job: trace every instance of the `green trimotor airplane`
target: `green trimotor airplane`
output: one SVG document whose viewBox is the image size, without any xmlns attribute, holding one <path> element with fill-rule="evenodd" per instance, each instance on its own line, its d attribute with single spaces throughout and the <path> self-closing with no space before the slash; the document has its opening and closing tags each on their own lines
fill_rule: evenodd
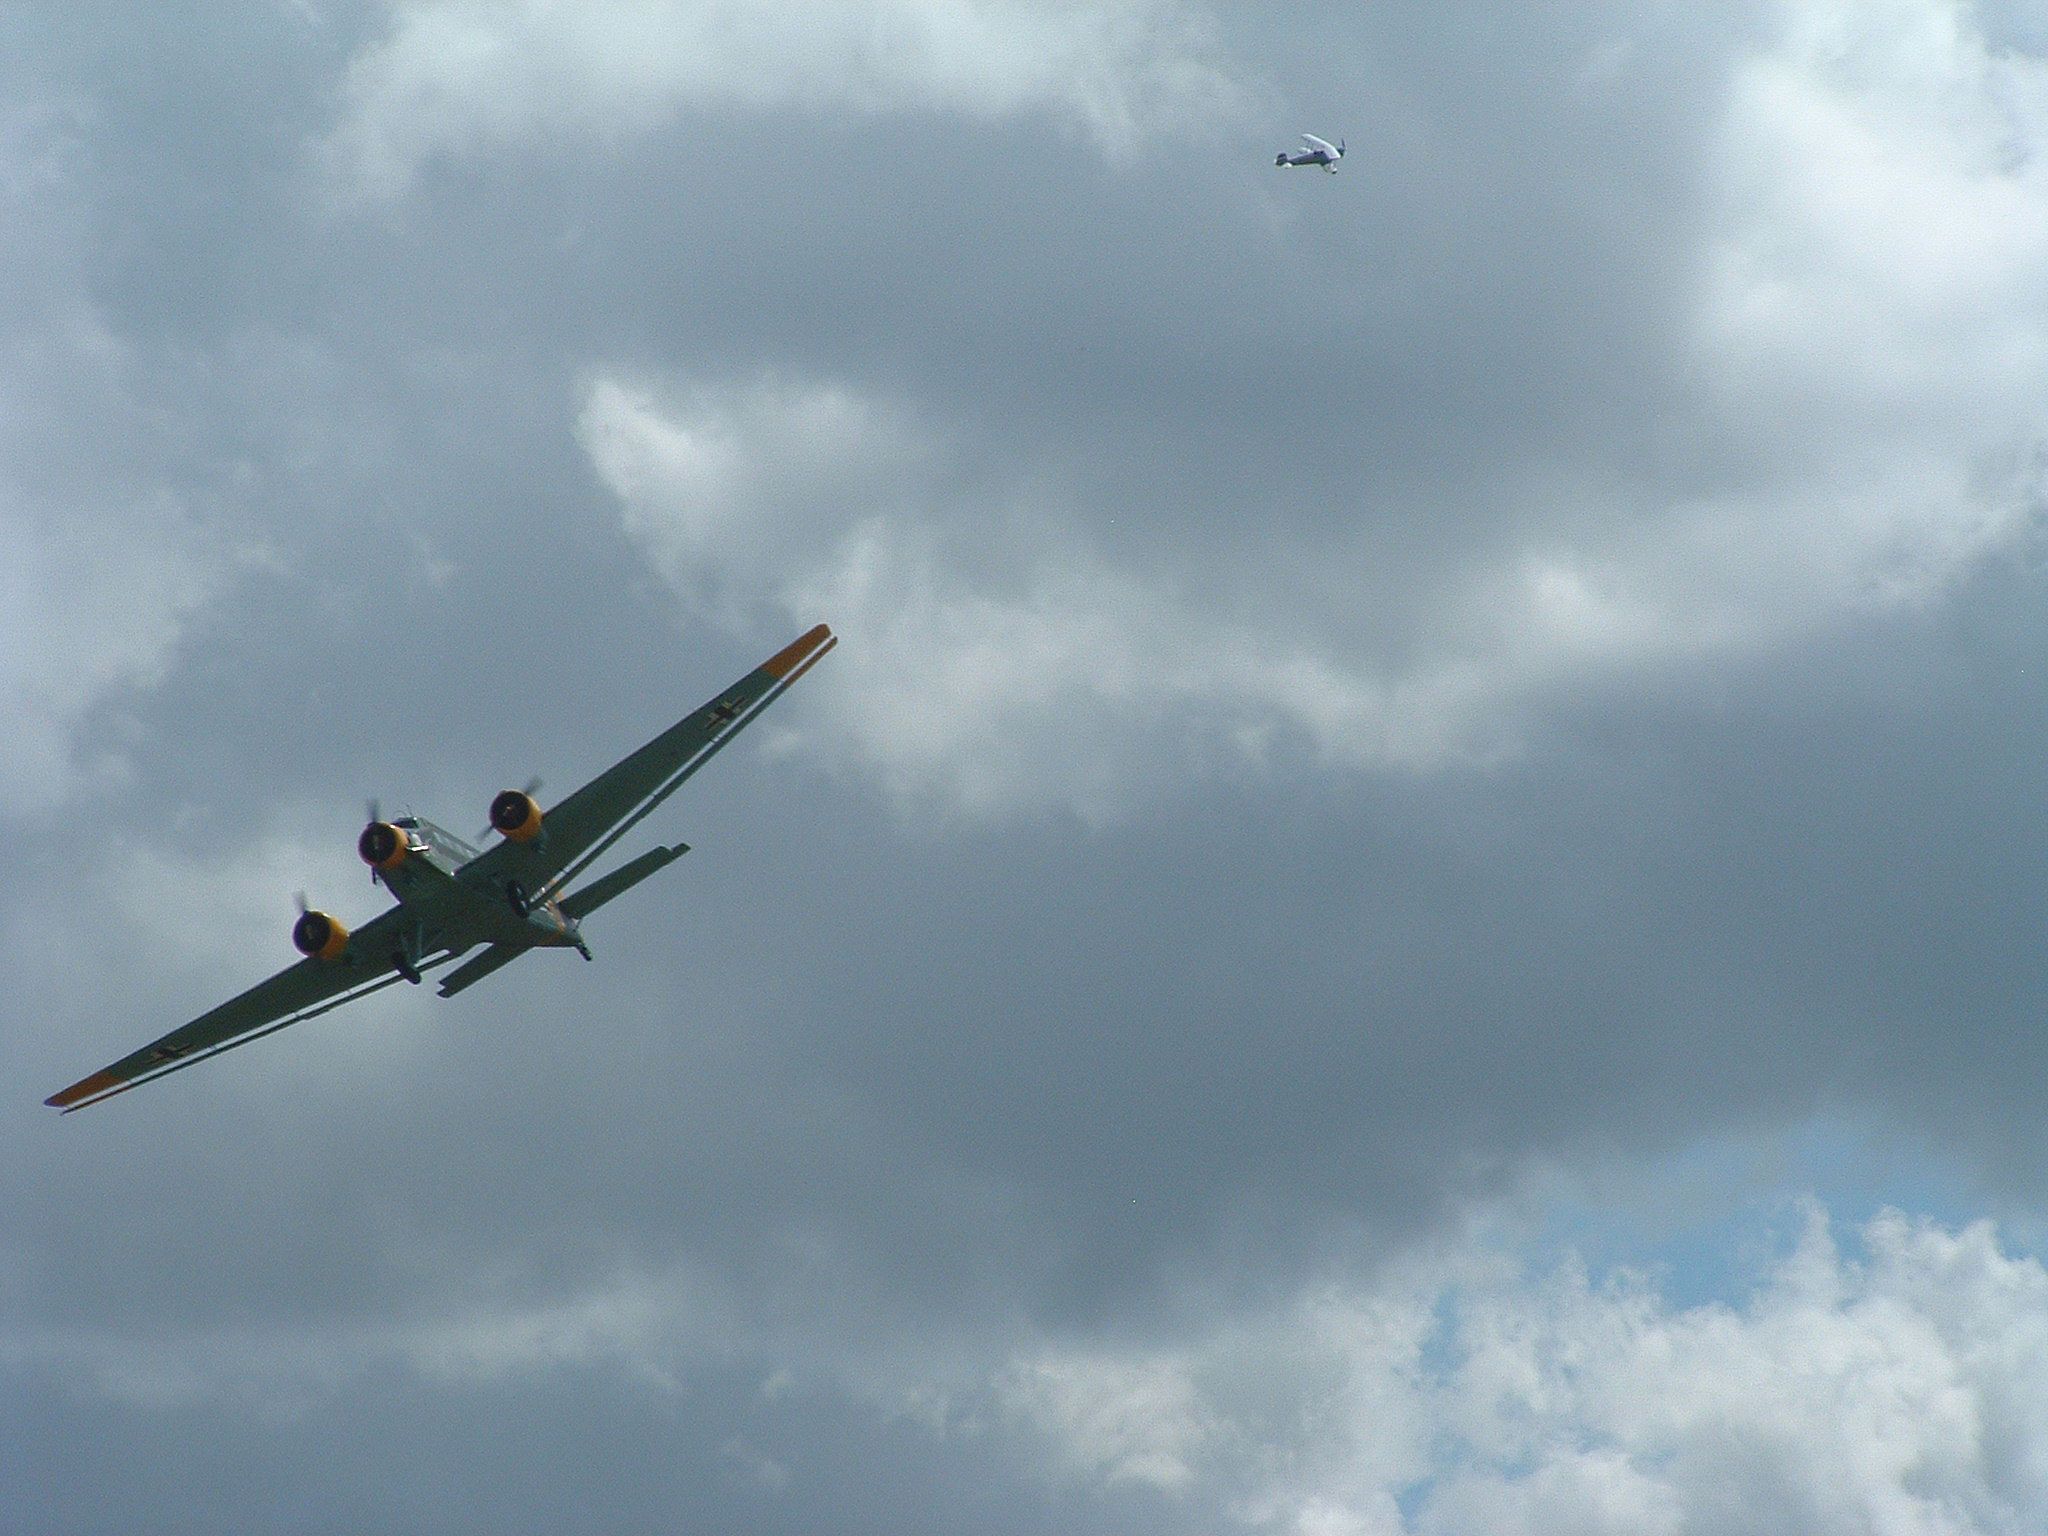
<svg viewBox="0 0 2048 1536">
<path fill-rule="evenodd" d="M 440 980 L 439 995 L 452 996 L 534 947 L 571 947 L 591 958 L 580 931 L 583 918 L 684 854 L 686 845 L 653 848 L 572 892 L 565 889 L 832 647 L 837 639 L 821 623 L 712 700 L 543 814 L 533 796 L 539 785 L 501 792 L 490 804 L 490 823 L 503 840 L 484 852 L 422 818 L 407 816 L 385 821 L 374 811 L 358 842 L 359 853 L 398 903 L 354 933 L 325 912 L 302 909 L 291 936 L 306 959 L 44 1101 L 68 1114 L 400 981 L 420 983 L 423 973 L 485 946 Z"/>
</svg>

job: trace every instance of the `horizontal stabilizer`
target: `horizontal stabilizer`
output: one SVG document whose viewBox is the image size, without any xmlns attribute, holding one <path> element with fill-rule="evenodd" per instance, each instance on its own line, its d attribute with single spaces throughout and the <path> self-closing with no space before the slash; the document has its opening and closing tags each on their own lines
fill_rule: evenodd
<svg viewBox="0 0 2048 1536">
<path fill-rule="evenodd" d="M 439 996 L 449 997 L 467 988 L 528 951 L 529 946 L 501 944 L 492 944 L 445 976 L 438 987 Z"/>
<path fill-rule="evenodd" d="M 560 908 L 570 918 L 580 920 L 674 861 L 689 849 L 687 844 L 673 847 L 656 847 L 561 899 Z"/>
</svg>

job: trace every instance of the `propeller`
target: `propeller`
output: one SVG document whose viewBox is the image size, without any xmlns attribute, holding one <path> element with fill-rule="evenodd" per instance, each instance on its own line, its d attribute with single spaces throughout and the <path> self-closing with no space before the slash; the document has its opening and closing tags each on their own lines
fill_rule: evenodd
<svg viewBox="0 0 2048 1536">
<path fill-rule="evenodd" d="M 340 948 L 329 949 L 336 938 L 346 941 L 348 931 L 333 918 L 310 908 L 305 891 L 294 892 L 294 904 L 298 913 L 292 932 L 294 945 L 305 955 L 330 960 L 339 958 Z"/>
<path fill-rule="evenodd" d="M 534 775 L 523 786 L 521 792 L 530 798 L 537 797 L 543 786 L 543 779 L 538 775 Z M 480 844 L 489 839 L 496 829 L 488 823 L 477 835 L 476 841 Z"/>
</svg>

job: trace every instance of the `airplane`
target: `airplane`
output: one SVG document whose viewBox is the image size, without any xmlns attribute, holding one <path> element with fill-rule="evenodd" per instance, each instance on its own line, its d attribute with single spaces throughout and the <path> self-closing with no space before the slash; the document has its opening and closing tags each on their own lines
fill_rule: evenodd
<svg viewBox="0 0 2048 1536">
<path fill-rule="evenodd" d="M 51 1096 L 44 1103 L 68 1113 L 108 1099 L 404 980 L 417 986 L 426 972 L 484 947 L 439 980 L 439 996 L 453 996 L 534 948 L 573 948 L 590 960 L 582 924 L 592 913 L 689 851 L 686 845 L 658 846 L 571 891 L 569 885 L 732 739 L 837 643 L 828 626 L 819 624 L 688 716 L 545 812 L 535 799 L 539 781 L 494 797 L 488 819 L 501 840 L 484 850 L 415 815 L 383 819 L 373 801 L 357 852 L 397 903 L 353 933 L 332 915 L 301 905 L 291 938 L 304 959 L 163 1037 Z"/>
<path fill-rule="evenodd" d="M 1276 167 L 1307 167 L 1320 166 L 1333 175 L 1336 170 L 1336 163 L 1345 153 L 1343 139 L 1335 146 L 1312 134 L 1303 133 L 1301 137 L 1306 148 L 1302 151 L 1291 155 L 1285 152 L 1277 153 L 1275 161 Z"/>
</svg>

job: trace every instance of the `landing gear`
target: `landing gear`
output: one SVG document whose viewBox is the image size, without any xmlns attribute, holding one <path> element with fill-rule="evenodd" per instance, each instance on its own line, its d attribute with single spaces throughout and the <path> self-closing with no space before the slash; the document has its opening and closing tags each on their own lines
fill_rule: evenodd
<svg viewBox="0 0 2048 1536">
<path fill-rule="evenodd" d="M 415 920 L 408 929 L 397 935 L 391 956 L 392 966 L 400 977 L 417 987 L 422 981 L 421 960 L 428 954 L 427 935 L 424 923 Z"/>
</svg>

